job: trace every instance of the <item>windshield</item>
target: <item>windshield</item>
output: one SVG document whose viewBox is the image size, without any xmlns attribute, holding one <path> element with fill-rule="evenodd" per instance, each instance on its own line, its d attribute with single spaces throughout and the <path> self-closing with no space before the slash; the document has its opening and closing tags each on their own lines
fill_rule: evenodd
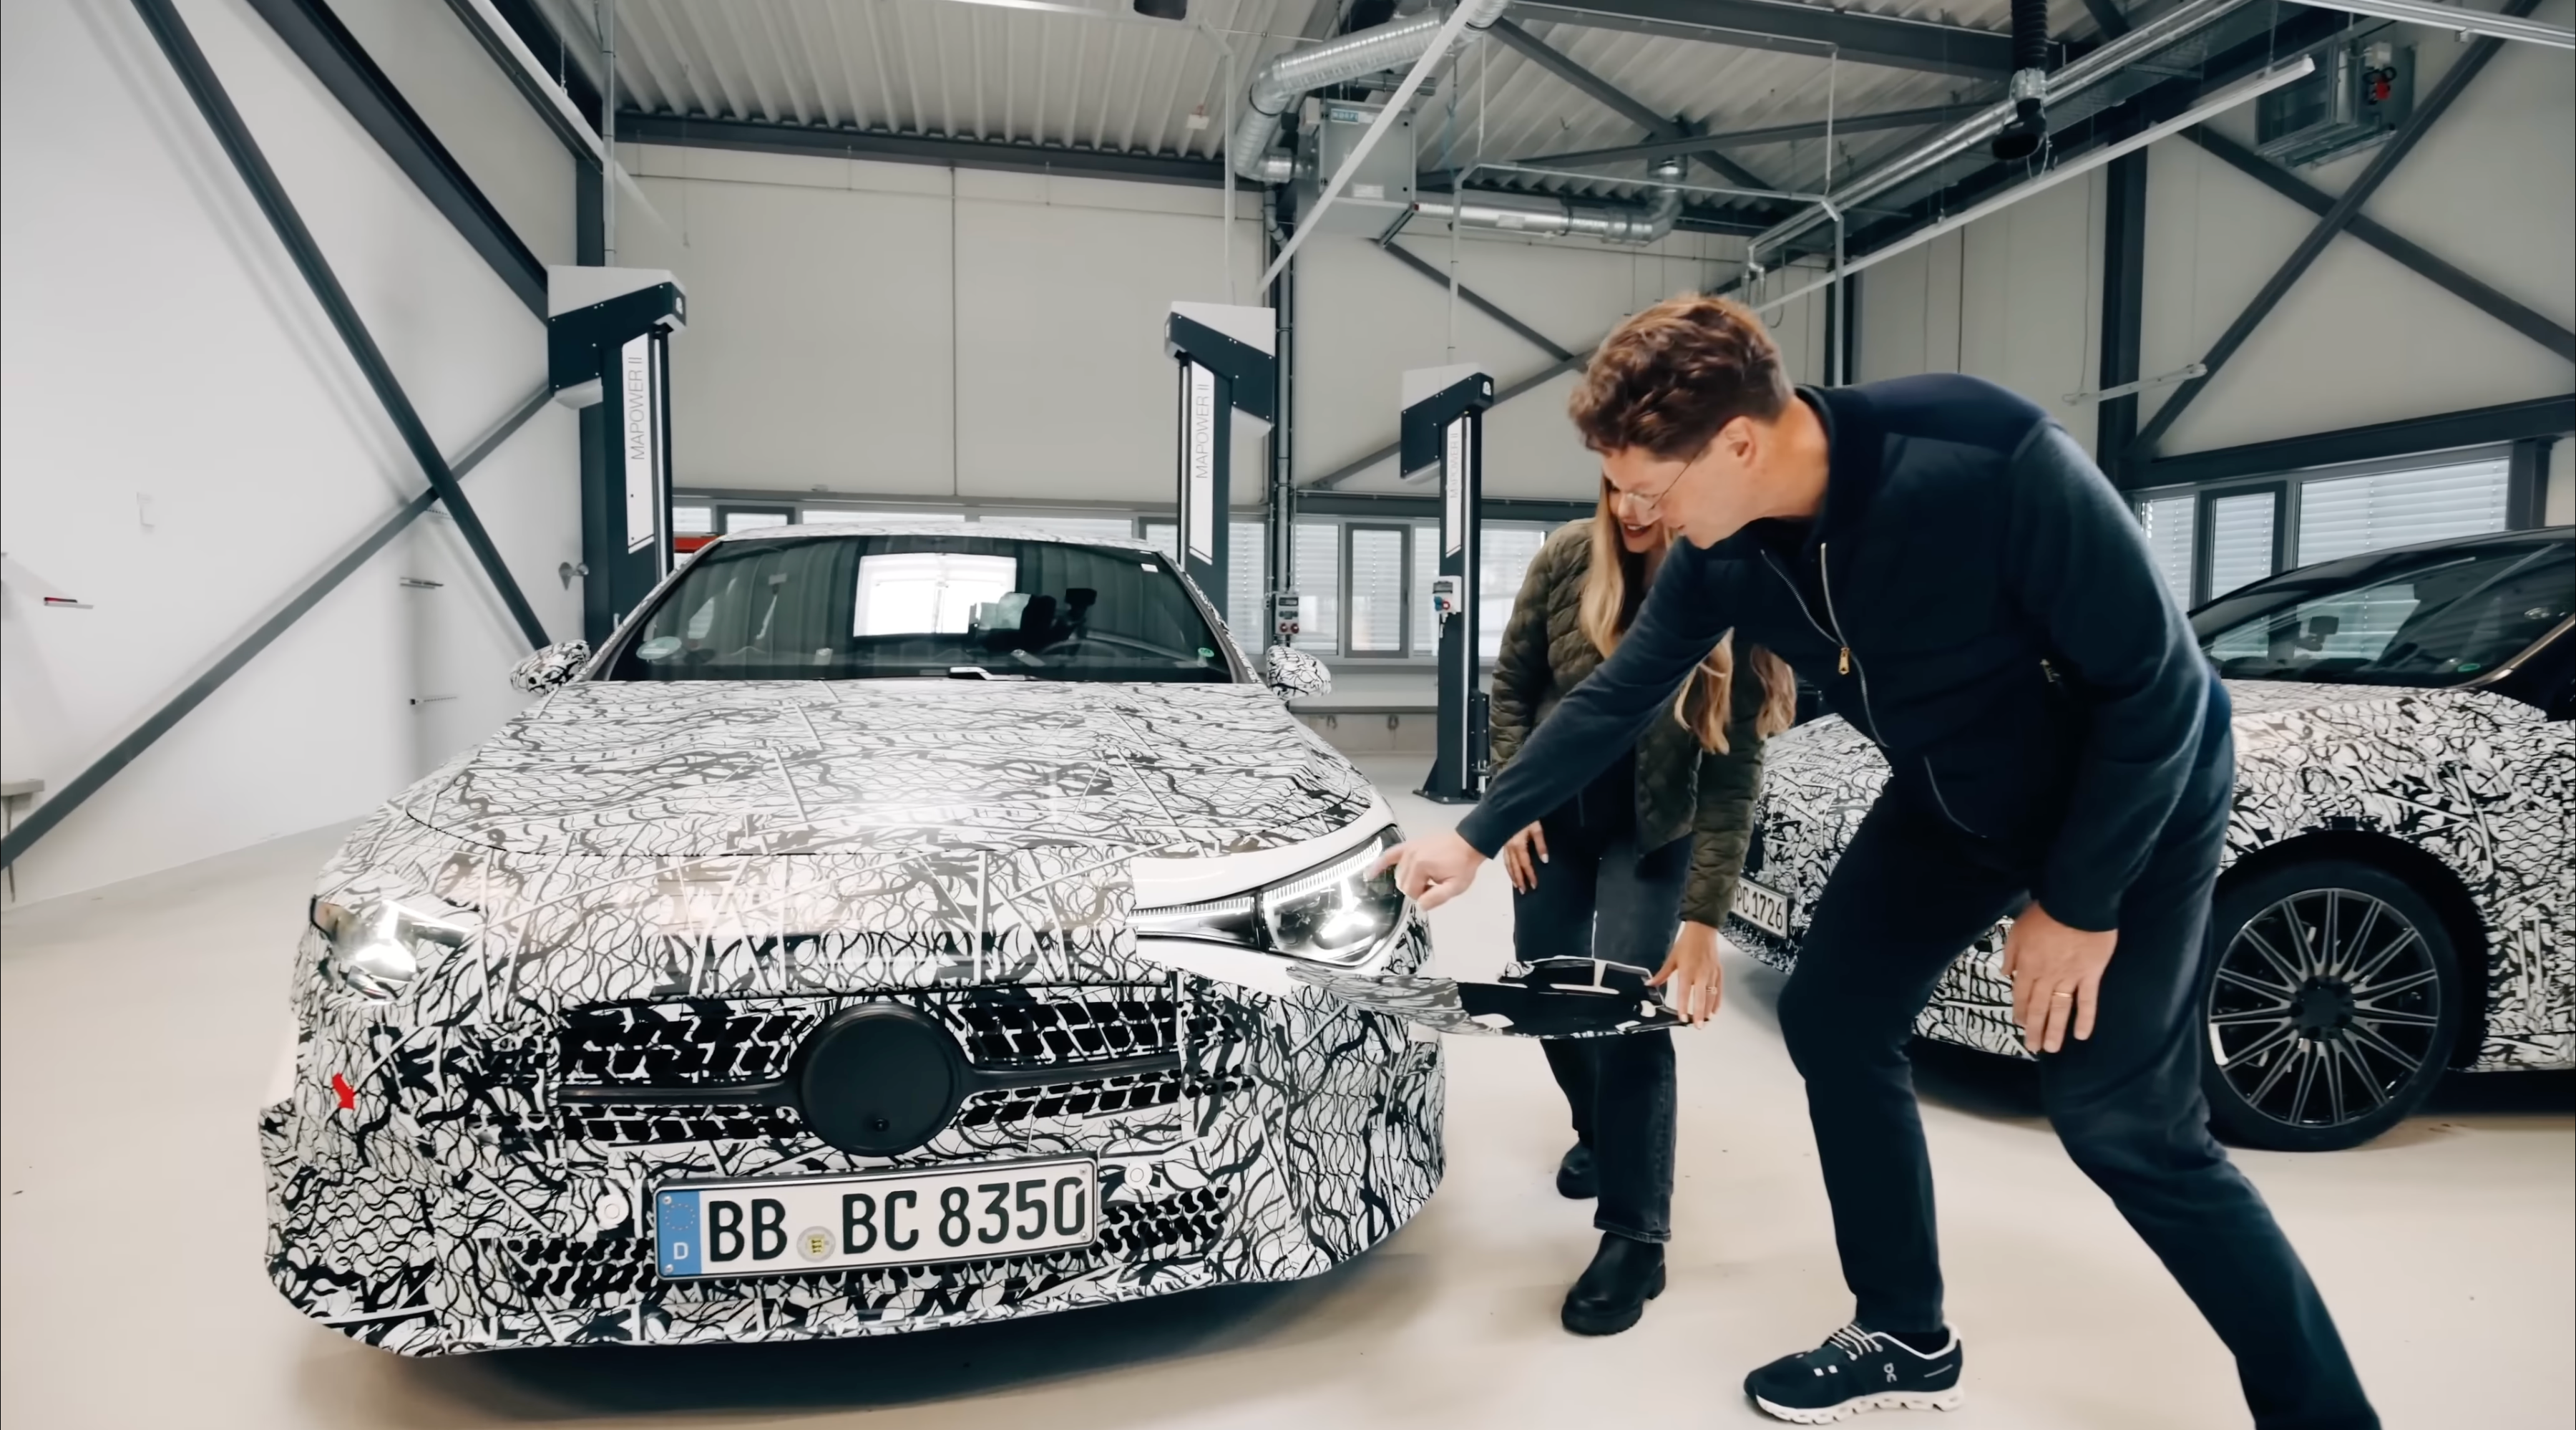
<svg viewBox="0 0 2576 1430">
<path fill-rule="evenodd" d="M 2356 558 L 2289 573 L 2214 602 L 2192 615 L 2195 632 L 2222 675 L 2232 678 L 2414 686 L 2451 686 L 2495 669 L 2545 635 L 2576 608 L 2576 544 L 2561 541 L 2500 542 L 2377 558 Z"/>
<path fill-rule="evenodd" d="M 841 535 L 717 542 L 692 562 L 609 666 L 609 680 L 844 679 L 988 674 L 995 678 L 1140 682 L 1228 682 L 1234 678 L 1221 643 L 1165 559 L 1151 551 L 999 537 L 907 535 Z"/>
</svg>

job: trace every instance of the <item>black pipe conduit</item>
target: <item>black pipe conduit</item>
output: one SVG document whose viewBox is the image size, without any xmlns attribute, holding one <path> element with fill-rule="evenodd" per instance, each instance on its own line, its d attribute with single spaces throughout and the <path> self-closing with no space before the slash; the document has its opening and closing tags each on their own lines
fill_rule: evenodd
<svg viewBox="0 0 2576 1430">
<path fill-rule="evenodd" d="M 2046 135 L 2044 112 L 2049 42 L 2047 32 L 2047 0 L 2011 0 L 2013 67 L 2009 93 L 2015 104 L 2015 117 L 1992 139 L 1991 152 L 1998 161 L 2023 160 L 2037 151 Z"/>
</svg>

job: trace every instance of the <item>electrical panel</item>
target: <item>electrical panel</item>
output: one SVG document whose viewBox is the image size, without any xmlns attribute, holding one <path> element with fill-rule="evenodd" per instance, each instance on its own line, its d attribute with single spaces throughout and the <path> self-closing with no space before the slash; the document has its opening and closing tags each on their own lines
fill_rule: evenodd
<svg viewBox="0 0 2576 1430">
<path fill-rule="evenodd" d="M 1295 220 L 1301 227 L 1315 220 L 1322 231 L 1379 237 L 1408 212 L 1415 198 L 1416 147 L 1411 113 L 1399 113 L 1330 207 L 1314 220 L 1316 207 L 1330 181 L 1384 108 L 1362 101 L 1321 99 L 1309 96 L 1299 116 L 1293 184 Z"/>
<path fill-rule="evenodd" d="M 2309 167 L 2383 141 L 2409 118 L 2413 106 L 2414 47 L 2389 40 L 2384 31 L 2323 53 L 2312 76 L 2261 96 L 2257 111 L 2257 150 L 2268 158 L 2293 167 Z"/>
</svg>

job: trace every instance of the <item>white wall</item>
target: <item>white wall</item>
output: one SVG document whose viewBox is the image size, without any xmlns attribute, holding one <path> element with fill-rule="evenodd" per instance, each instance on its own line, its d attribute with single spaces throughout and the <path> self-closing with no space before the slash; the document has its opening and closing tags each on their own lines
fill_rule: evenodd
<svg viewBox="0 0 2576 1430">
<path fill-rule="evenodd" d="M 1554 364 L 1554 357 L 1461 301 L 1453 314 L 1447 291 L 1377 248 L 1373 239 L 1318 234 L 1299 251 L 1296 473 L 1301 480 L 1329 473 L 1395 440 L 1403 371 L 1455 362 L 1482 362 L 1503 387 Z M 1709 286 L 1732 274 L 1742 241 L 1683 232 L 1647 249 L 1467 236 L 1455 245 L 1458 281 L 1569 350 L 1588 351 L 1626 316 L 1671 294 Z M 1485 492 L 1492 497 L 1591 499 L 1598 491 L 1598 460 L 1584 450 L 1566 417 L 1566 404 L 1580 374 L 1570 371 L 1494 409 L 1486 421 Z M 1453 251 L 1446 229 L 1428 225 L 1398 241 L 1446 274 Z M 1348 492 L 1404 491 L 1390 459 L 1341 483 Z"/>
<path fill-rule="evenodd" d="M 623 148 L 654 213 L 620 209 L 620 263 L 674 270 L 690 292 L 691 327 L 672 343 L 675 478 L 686 487 L 1153 502 L 1171 499 L 1174 370 L 1160 343 L 1171 301 L 1226 302 L 1220 193 L 1174 186 L 656 146 Z M 1239 193 L 1233 249 L 1237 302 L 1256 302 L 1261 260 L 1257 193 Z M 1237 496 L 1258 501 L 1259 483 L 1237 481 Z"/>
<path fill-rule="evenodd" d="M 2565 393 L 2576 385 L 2571 365 L 2348 235 L 2334 241 L 2158 445 L 2169 456 Z M 1860 373 L 1865 379 L 1949 369 L 1990 377 L 2041 403 L 2089 445 L 2093 408 L 2063 403 L 2063 395 L 2096 387 L 2104 174 L 2098 170 L 1868 271 L 1862 279 Z M 2365 206 L 2368 215 L 2561 323 L 2576 323 L 2576 64 L 2565 52 L 2509 43 Z M 2154 378 L 2201 357 L 2314 225 L 2315 216 L 2181 138 L 2150 148 L 2141 373 Z M 2426 94 L 2463 48 L 2449 35 L 2401 27 L 2418 54 L 2417 94 Z M 2336 194 L 2370 162 L 2366 152 L 2300 174 Z M 2250 144 L 2251 107 L 2226 115 L 2214 126 Z M 2567 24 L 2576 2 L 2551 0 L 2536 16 Z M 2175 388 L 2148 390 L 2140 420 L 2150 419 Z"/>
<path fill-rule="evenodd" d="M 93 609 L 42 609 L 29 588 L 0 595 L 0 753 L 7 775 L 60 787 L 426 483 L 131 6 L 116 0 L 53 0 L 0 7 L 0 478 L 9 560 Z M 502 676 L 525 645 L 449 523 L 433 516 L 375 559 L 29 852 L 16 872 L 22 900 L 69 892 L 359 814 L 517 708 Z M 544 381 L 543 328 L 239 0 L 182 0 L 181 10 L 433 435 L 453 456 Z M 550 630 L 577 632 L 578 601 L 554 573 L 579 555 L 575 422 L 549 408 L 466 481 L 467 492 Z M 531 146 L 523 203 L 533 204 L 559 150 Z M 390 66 L 416 89 L 443 81 L 419 49 Z M 508 167 L 496 149 L 470 161 L 488 175 Z M 448 48 L 454 63 L 489 66 L 469 45 Z"/>
<path fill-rule="evenodd" d="M 1160 347 L 1161 319 L 1172 300 L 1225 301 L 1217 192 L 1154 184 L 1012 175 L 876 162 L 637 145 L 624 150 L 657 215 L 621 217 L 620 262 L 673 269 L 689 286 L 693 325 L 673 345 L 677 479 L 690 487 L 1168 503 L 1173 459 L 1173 372 Z M 1484 362 L 1505 385 L 1551 364 L 1553 357 L 1461 303 L 1453 332 L 1446 292 L 1358 237 L 1318 234 L 1299 251 L 1296 470 L 1301 480 L 1328 472 L 1394 439 L 1402 371 L 1456 361 Z M 1570 349 L 1585 350 L 1637 307 L 1732 274 L 1740 242 L 1684 233 L 1648 250 L 1477 238 L 1459 244 L 1460 280 Z M 1598 471 L 1563 420 L 1570 373 L 1499 408 L 1488 422 L 1487 491 L 1496 496 L 1590 497 Z M 1262 260 L 1257 194 L 1237 194 L 1236 301 L 1256 303 Z M 1401 240 L 1445 272 L 1451 249 L 1443 229 Z M 1345 491 L 1398 491 L 1389 462 L 1345 482 Z M 1259 483 L 1237 480 L 1237 502 L 1258 503 Z"/>
<path fill-rule="evenodd" d="M 1989 378 L 2040 405 L 2091 451 L 2096 427 L 2093 405 L 2064 400 L 2095 389 L 2099 347 L 2103 188 L 2098 170 L 1867 269 L 1860 276 L 1857 375 L 1868 381 L 1923 372 L 1960 372 Z"/>
</svg>

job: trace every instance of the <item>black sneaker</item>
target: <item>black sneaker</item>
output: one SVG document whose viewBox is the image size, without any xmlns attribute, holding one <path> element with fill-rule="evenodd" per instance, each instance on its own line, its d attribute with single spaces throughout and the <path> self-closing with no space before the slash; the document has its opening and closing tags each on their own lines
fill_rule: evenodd
<svg viewBox="0 0 2576 1430">
<path fill-rule="evenodd" d="M 1590 1200 L 1598 1197 L 1597 1165 L 1592 1149 L 1578 1142 L 1564 1154 L 1555 1178 L 1556 1190 L 1567 1199 Z"/>
<path fill-rule="evenodd" d="M 1958 1385 L 1963 1361 L 1962 1345 L 1954 1333 L 1936 1353 L 1918 1352 L 1893 1336 L 1870 1331 L 1855 1323 L 1838 1330 L 1816 1350 L 1781 1358 L 1752 1372 L 1745 1381 L 1746 1393 L 1760 1409 L 1777 1419 L 1800 1424 L 1829 1424 L 1861 1412 L 1885 1409 L 1955 1409 L 1964 1402 Z"/>
</svg>

